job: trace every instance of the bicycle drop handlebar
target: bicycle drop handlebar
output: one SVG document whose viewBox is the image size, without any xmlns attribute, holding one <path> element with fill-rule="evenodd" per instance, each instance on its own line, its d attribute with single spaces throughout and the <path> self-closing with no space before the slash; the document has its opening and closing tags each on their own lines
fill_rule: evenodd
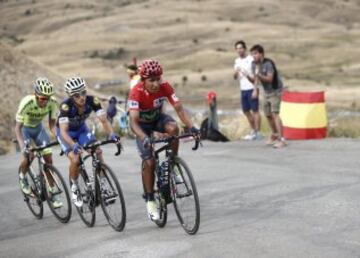
<svg viewBox="0 0 360 258">
<path fill-rule="evenodd" d="M 32 147 L 30 148 L 29 146 L 28 150 L 31 152 L 38 152 L 50 147 L 54 146 L 59 145 L 59 142 L 58 141 L 55 141 L 51 142 L 48 144 L 44 146 L 36 147 Z"/>
<path fill-rule="evenodd" d="M 85 145 L 85 146 L 82 148 L 86 150 L 89 149 L 92 153 L 95 152 L 96 148 L 102 145 L 108 144 L 111 143 L 115 143 L 117 147 L 117 152 L 115 153 L 115 157 L 116 156 L 120 155 L 122 150 L 122 146 L 121 143 L 113 140 L 104 140 L 102 141 L 97 141 L 93 143 Z"/>
<path fill-rule="evenodd" d="M 192 148 L 194 151 L 198 149 L 199 145 L 201 142 L 200 138 L 195 137 L 193 134 L 182 134 L 184 135 L 176 136 L 172 136 L 164 138 L 156 139 L 153 138 L 149 140 L 151 144 L 161 143 L 165 143 L 169 144 L 173 141 L 179 139 L 191 137 L 195 140 L 195 143 L 193 147 Z"/>
</svg>

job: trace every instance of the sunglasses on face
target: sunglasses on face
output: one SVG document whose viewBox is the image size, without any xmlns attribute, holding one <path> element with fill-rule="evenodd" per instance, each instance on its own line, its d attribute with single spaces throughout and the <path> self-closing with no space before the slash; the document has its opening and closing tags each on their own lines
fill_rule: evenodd
<svg viewBox="0 0 360 258">
<path fill-rule="evenodd" d="M 84 91 L 82 91 L 78 93 L 73 94 L 72 97 L 76 98 L 77 99 L 81 97 L 85 97 L 87 93 L 85 89 Z"/>
<path fill-rule="evenodd" d="M 49 101 L 49 97 L 41 96 L 37 96 L 37 99 L 41 101 Z"/>
</svg>

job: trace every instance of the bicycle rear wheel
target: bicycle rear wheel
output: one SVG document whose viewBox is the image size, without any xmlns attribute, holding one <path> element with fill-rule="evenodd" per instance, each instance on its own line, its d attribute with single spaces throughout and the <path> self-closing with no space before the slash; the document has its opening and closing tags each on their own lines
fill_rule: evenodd
<svg viewBox="0 0 360 258">
<path fill-rule="evenodd" d="M 79 172 L 81 173 L 80 174 L 78 180 L 79 186 L 79 190 L 83 200 L 83 204 L 80 208 L 76 206 L 76 209 L 81 219 L 84 223 L 85 225 L 89 227 L 93 227 L 95 223 L 96 215 L 95 211 L 96 205 L 95 198 L 95 194 L 93 182 L 90 182 L 89 178 L 86 171 L 84 170 Z"/>
<path fill-rule="evenodd" d="M 20 188 L 20 190 L 24 197 L 24 200 L 32 214 L 38 219 L 42 219 L 43 215 L 43 209 L 42 194 L 41 186 L 40 181 L 37 185 L 34 174 L 32 170 L 31 166 L 28 172 L 24 175 L 29 185 L 31 190 L 31 194 L 25 194 Z M 20 170 L 19 168 L 19 172 L 20 174 Z"/>
<path fill-rule="evenodd" d="M 172 167 L 170 174 L 171 190 L 173 198 L 173 202 L 176 213 L 180 223 L 184 230 L 189 234 L 194 234 L 198 231 L 200 223 L 200 209 L 199 200 L 194 179 L 190 170 L 186 163 L 179 157 L 175 157 L 173 169 Z"/>
<path fill-rule="evenodd" d="M 69 193 L 64 180 L 62 176 L 58 170 L 52 165 L 46 164 L 44 168 L 49 173 L 42 172 L 45 179 L 45 193 L 47 202 L 51 211 L 58 220 L 62 223 L 66 223 L 70 220 L 71 216 L 71 211 L 72 211 Z M 57 198 L 58 200 L 62 202 L 62 206 L 58 207 L 54 207 L 53 201 L 52 203 L 53 198 Z M 52 191 L 50 191 L 50 185 L 48 180 L 47 175 L 52 177 L 53 182 L 54 182 Z"/>
<path fill-rule="evenodd" d="M 101 172 L 106 179 L 106 184 L 99 184 L 100 188 L 100 201 L 102 209 L 107 220 L 110 225 L 113 229 L 117 231 L 121 231 L 124 229 L 126 221 L 126 213 L 125 202 L 121 188 L 119 183 L 113 171 L 105 164 L 101 162 Z M 100 182 L 99 172 L 97 181 Z"/>
</svg>

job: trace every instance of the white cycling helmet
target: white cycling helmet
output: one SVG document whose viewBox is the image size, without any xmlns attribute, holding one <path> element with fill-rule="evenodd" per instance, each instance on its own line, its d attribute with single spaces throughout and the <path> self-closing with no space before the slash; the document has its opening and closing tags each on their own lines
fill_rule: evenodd
<svg viewBox="0 0 360 258">
<path fill-rule="evenodd" d="M 53 85 L 47 78 L 43 77 L 40 77 L 36 79 L 34 83 L 34 90 L 37 95 L 50 96 L 52 96 L 54 93 L 54 89 Z"/>
<path fill-rule="evenodd" d="M 86 90 L 86 82 L 80 77 L 73 77 L 69 79 L 68 79 L 65 84 L 64 87 L 65 87 L 65 91 L 71 96 L 76 93 L 78 93 L 82 91 Z"/>
</svg>

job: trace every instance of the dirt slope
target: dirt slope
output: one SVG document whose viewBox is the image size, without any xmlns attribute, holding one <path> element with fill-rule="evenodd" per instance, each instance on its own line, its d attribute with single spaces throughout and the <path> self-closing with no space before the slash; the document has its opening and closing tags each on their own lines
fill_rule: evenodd
<svg viewBox="0 0 360 258">
<path fill-rule="evenodd" d="M 318 1 L 274 0 L 241 1 L 235 0 L 224 1 L 220 0 L 178 0 L 160 1 L 156 0 L 120 1 L 109 0 L 99 1 L 34 1 L 0 1 L 0 39 L 10 43 L 15 47 L 48 67 L 52 68 L 65 77 L 79 73 L 93 83 L 104 80 L 122 79 L 124 89 L 127 80 L 123 65 L 130 62 L 132 57 L 136 56 L 140 59 L 151 57 L 157 58 L 164 64 L 167 78 L 179 88 L 178 92 L 189 100 L 194 99 L 198 101 L 211 88 L 219 92 L 221 99 L 238 102 L 237 83 L 232 80 L 232 66 L 234 57 L 233 44 L 236 39 L 245 39 L 250 46 L 256 43 L 263 44 L 269 57 L 275 59 L 287 85 L 294 89 L 322 89 L 332 91 L 359 85 L 360 53 L 358 46 L 360 42 L 360 2 L 353 0 L 322 0 Z M 110 91 L 119 91 L 119 87 L 113 87 Z"/>
</svg>

